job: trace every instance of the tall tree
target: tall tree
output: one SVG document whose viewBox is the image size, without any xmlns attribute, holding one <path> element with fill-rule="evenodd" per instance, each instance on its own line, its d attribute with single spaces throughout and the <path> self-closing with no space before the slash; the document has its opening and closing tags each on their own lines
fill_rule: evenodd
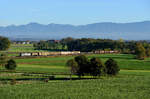
<svg viewBox="0 0 150 99">
<path fill-rule="evenodd" d="M 139 59 L 145 59 L 146 55 L 146 51 L 142 44 L 141 43 L 137 43 L 135 49 L 136 58 Z"/>
<path fill-rule="evenodd" d="M 77 73 L 78 69 L 78 65 L 76 61 L 73 59 L 69 59 L 71 60 L 68 60 L 66 64 L 70 69 L 71 74 L 73 74 Z"/>
<path fill-rule="evenodd" d="M 78 68 L 79 66 L 78 70 L 79 69 L 77 73 L 80 78 L 80 76 L 84 76 L 84 75 L 89 73 L 90 68 L 88 58 L 86 56 L 82 55 L 75 57 L 75 60 L 78 64 Z"/>
<path fill-rule="evenodd" d="M 95 57 L 91 59 L 90 62 L 91 70 L 90 74 L 93 76 L 99 76 L 105 74 L 105 67 L 101 60 L 99 58 L 95 58 Z"/>
<path fill-rule="evenodd" d="M 150 57 L 150 48 L 148 48 L 147 47 L 146 52 L 147 57 Z"/>
<path fill-rule="evenodd" d="M 71 72 L 70 76 L 70 80 L 72 78 L 72 74 L 76 74 L 78 71 L 78 66 L 77 62 L 73 59 L 71 59 L 67 61 L 66 65 L 70 68 L 70 74 Z"/>
<path fill-rule="evenodd" d="M 0 53 L 0 66 L 3 67 L 4 67 L 7 62 L 7 58 L 8 59 L 6 54 L 2 53 L 1 55 Z"/>
<path fill-rule="evenodd" d="M 119 74 L 117 73 L 121 70 L 120 69 L 116 61 L 111 58 L 109 59 L 105 62 L 106 70 L 108 75 L 114 75 Z"/>
<path fill-rule="evenodd" d="M 7 50 L 10 46 L 10 42 L 8 38 L 2 37 L 0 35 L 0 50 Z"/>
</svg>

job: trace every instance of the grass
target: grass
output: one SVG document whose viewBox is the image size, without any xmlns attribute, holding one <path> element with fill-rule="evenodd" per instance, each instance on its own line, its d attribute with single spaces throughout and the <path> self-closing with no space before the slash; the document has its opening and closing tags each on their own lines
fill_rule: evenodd
<svg viewBox="0 0 150 99">
<path fill-rule="evenodd" d="M 20 59 L 16 59 L 16 61 L 18 65 L 17 71 L 18 70 L 31 71 L 35 71 L 39 72 L 43 71 L 48 72 L 64 72 L 65 70 L 65 73 L 68 69 L 65 65 L 67 61 L 68 60 L 73 58 L 73 56 L 60 56 L 58 57 L 41 58 L 30 58 Z M 133 57 L 135 57 L 134 55 L 122 54 L 105 54 L 101 55 L 89 55 L 87 56 L 89 59 L 93 57 L 99 57 L 104 63 L 108 58 L 112 58 L 117 61 L 121 69 L 130 70 L 150 70 L 150 59 L 142 60 L 138 60 Z"/>
<path fill-rule="evenodd" d="M 42 81 L 17 81 L 17 85 L 10 85 L 10 82 L 3 84 L 2 85 L 0 81 L 0 99 L 3 99 L 5 96 L 5 99 L 149 99 L 150 95 L 150 57 L 145 60 L 138 60 L 133 57 L 135 57 L 134 55 L 126 54 L 104 54 L 100 55 L 96 54 L 98 55 L 86 55 L 89 59 L 93 57 L 99 57 L 104 63 L 108 58 L 112 58 L 117 61 L 121 69 L 121 70 L 118 76 L 114 77 L 101 77 L 100 79 L 72 80 L 50 80 L 47 84 Z M 66 61 L 73 58 L 73 56 L 58 56 L 60 57 L 38 58 L 31 58 L 19 59 L 15 59 L 18 65 L 17 70 L 17 71 L 38 72 L 52 73 L 53 72 L 69 72 L 69 70 L 65 65 Z M 13 78 L 14 76 L 10 75 L 5 75 L 5 78 L 1 73 L 0 79 L 6 78 Z M 59 75 L 55 78 L 59 78 L 68 77 L 63 75 Z M 21 78 L 21 76 L 17 75 L 19 76 L 15 76 L 16 78 Z M 27 76 L 22 76 L 22 78 L 28 78 Z M 33 76 L 34 79 L 34 77 L 36 78 L 38 76 Z M 29 78 L 32 78 L 32 77 L 29 76 Z M 75 77 L 76 79 L 76 76 L 72 76 Z"/>
<path fill-rule="evenodd" d="M 150 96 L 150 84 L 149 86 L 150 80 L 150 76 L 143 76 L 127 75 L 125 76 L 111 77 L 100 79 L 83 80 L 67 81 L 50 81 L 47 83 L 42 82 L 30 83 L 13 85 L 5 85 L 0 88 L 0 98 L 10 99 L 148 99 Z"/>
</svg>

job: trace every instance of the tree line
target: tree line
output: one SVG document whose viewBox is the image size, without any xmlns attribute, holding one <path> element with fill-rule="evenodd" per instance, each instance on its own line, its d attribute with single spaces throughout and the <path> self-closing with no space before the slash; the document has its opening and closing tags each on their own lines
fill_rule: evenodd
<svg viewBox="0 0 150 99">
<path fill-rule="evenodd" d="M 53 50 L 57 51 L 58 50 L 73 51 L 90 52 L 96 50 L 118 50 L 123 53 L 133 53 L 135 51 L 136 45 L 137 43 L 141 43 L 145 49 L 150 48 L 150 43 L 146 41 L 125 41 L 121 39 L 119 40 L 104 39 L 100 39 L 86 38 L 76 39 L 69 37 L 67 38 L 61 39 L 60 42 L 56 42 L 42 41 L 37 42 L 39 43 L 34 44 L 34 48 L 38 50 Z"/>
<path fill-rule="evenodd" d="M 137 59 L 138 57 L 137 53 L 140 53 L 136 50 L 138 50 L 138 48 L 142 49 L 140 48 L 142 47 L 138 47 L 139 45 L 143 47 L 142 51 L 143 53 L 143 49 L 145 53 L 144 57 L 149 57 L 150 44 L 148 41 L 125 41 L 122 39 L 117 40 L 105 39 L 101 39 L 85 38 L 76 39 L 69 37 L 68 38 L 64 38 L 59 41 L 61 42 L 53 42 L 45 41 L 41 41 L 35 44 L 34 43 L 34 48 L 38 50 L 45 50 L 62 51 L 74 51 L 89 52 L 97 50 L 117 50 L 122 53 L 129 54 L 133 54 L 137 55 Z"/>
<path fill-rule="evenodd" d="M 57 51 L 66 51 L 67 49 L 67 45 L 60 42 L 55 42 L 45 41 L 41 41 L 37 43 L 33 43 L 35 44 L 33 45 L 35 50 L 44 50 Z"/>
<path fill-rule="evenodd" d="M 117 75 L 119 73 L 120 69 L 116 61 L 111 58 L 106 61 L 105 64 L 98 58 L 96 57 L 94 57 L 89 60 L 86 56 L 82 55 L 78 56 L 77 56 L 73 59 L 68 60 L 66 64 L 69 68 L 70 66 L 70 70 L 71 74 L 74 74 L 79 76 L 79 78 L 82 76 L 89 75 L 95 77 L 105 75 Z"/>
</svg>

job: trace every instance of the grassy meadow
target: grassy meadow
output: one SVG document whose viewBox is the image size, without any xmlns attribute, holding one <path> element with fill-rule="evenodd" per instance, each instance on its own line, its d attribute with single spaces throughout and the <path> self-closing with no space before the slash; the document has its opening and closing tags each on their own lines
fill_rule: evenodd
<svg viewBox="0 0 150 99">
<path fill-rule="evenodd" d="M 90 55 L 86 55 L 89 59 L 93 57 L 99 57 L 103 62 L 104 63 L 108 58 L 112 58 L 117 61 L 121 69 L 118 75 L 114 77 L 104 76 L 106 77 L 101 77 L 97 79 L 93 79 L 92 77 L 86 77 L 86 76 L 79 80 L 80 79 L 67 80 L 61 78 L 69 78 L 69 76 L 67 75 L 55 75 L 56 80 L 49 80 L 47 83 L 42 80 L 17 80 L 17 82 L 15 85 L 11 85 L 11 80 L 9 79 L 32 79 L 42 77 L 40 78 L 45 78 L 47 77 L 40 76 L 38 76 L 42 74 L 34 74 L 34 76 L 24 75 L 24 73 L 31 73 L 33 72 L 50 74 L 55 73 L 69 73 L 69 68 L 65 65 L 67 61 L 68 60 L 74 58 L 74 56 L 58 56 L 30 58 L 16 58 L 15 61 L 17 62 L 18 66 L 15 70 L 19 73 L 8 72 L 10 73 L 4 72 L 0 72 L 0 99 L 149 99 L 150 95 L 150 58 L 148 58 L 144 60 L 139 60 L 135 59 L 135 56 L 130 54 L 102 54 L 100 55 L 96 54 L 92 54 Z M 19 50 L 20 49 L 15 49 L 15 45 L 14 47 L 11 47 L 14 52 Z M 73 78 L 77 78 L 77 76 L 73 75 Z M 23 48 L 24 52 L 28 50 Z M 28 51 L 33 51 L 33 49 L 29 49 Z"/>
<path fill-rule="evenodd" d="M 17 70 L 22 71 L 29 71 L 46 72 L 67 72 L 68 70 L 68 69 L 65 64 L 66 64 L 67 60 L 74 58 L 74 56 L 51 56 L 53 57 L 43 58 L 32 58 L 20 59 L 16 59 L 16 61 L 18 65 L 18 66 Z M 93 57 L 99 57 L 103 62 L 104 63 L 108 58 L 112 58 L 117 61 L 119 65 L 121 70 L 150 70 L 150 58 L 148 58 L 145 60 L 139 60 L 135 59 L 135 56 L 134 55 L 126 54 L 103 54 L 101 55 L 95 54 L 91 55 L 87 55 L 87 56 L 89 59 Z"/>
<path fill-rule="evenodd" d="M 150 80 L 150 76 L 126 75 L 119 75 L 116 77 L 111 77 L 98 79 L 80 80 L 70 80 L 64 81 L 66 80 L 56 81 L 49 81 L 48 83 L 40 82 L 29 82 L 29 81 L 24 84 L 20 83 L 15 85 L 6 84 L 2 86 L 0 86 L 0 98 L 3 99 L 4 99 L 5 96 L 5 99 L 149 99 L 150 95 L 150 84 L 149 86 Z M 150 75 L 150 71 L 149 73 L 146 75 Z"/>
</svg>

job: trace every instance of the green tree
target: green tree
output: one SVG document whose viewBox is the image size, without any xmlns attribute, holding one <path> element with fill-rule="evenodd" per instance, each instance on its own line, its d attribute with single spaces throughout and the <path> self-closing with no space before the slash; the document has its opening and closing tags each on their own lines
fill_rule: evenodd
<svg viewBox="0 0 150 99">
<path fill-rule="evenodd" d="M 68 60 L 66 64 L 70 69 L 71 75 L 70 73 L 70 78 L 72 78 L 72 74 L 76 74 L 78 71 L 78 66 L 77 62 L 73 59 L 69 59 L 71 60 Z"/>
<path fill-rule="evenodd" d="M 117 73 L 121 70 L 120 69 L 116 61 L 111 58 L 109 59 L 105 62 L 106 70 L 108 75 L 114 75 L 119 74 Z"/>
<path fill-rule="evenodd" d="M 148 48 L 147 47 L 146 52 L 147 57 L 150 57 L 150 48 Z"/>
<path fill-rule="evenodd" d="M 90 67 L 89 62 L 86 56 L 82 55 L 78 56 L 77 57 L 76 55 L 75 60 L 78 64 L 78 72 L 77 73 L 79 77 L 86 75 L 84 74 L 89 74 L 90 70 Z"/>
<path fill-rule="evenodd" d="M 6 69 L 9 70 L 15 70 L 17 66 L 16 62 L 12 59 L 10 59 L 5 66 Z"/>
<path fill-rule="evenodd" d="M 142 44 L 141 43 L 137 43 L 135 49 L 136 58 L 139 59 L 145 59 L 146 55 L 146 51 Z"/>
<path fill-rule="evenodd" d="M 4 67 L 7 62 L 7 58 L 8 59 L 6 54 L 2 54 L 4 53 L 0 54 L 0 66 Z"/>
<path fill-rule="evenodd" d="M 71 60 L 68 60 L 66 64 L 70 69 L 71 74 L 73 74 L 77 73 L 78 69 L 78 65 L 76 61 L 73 59 L 69 59 Z"/>
<path fill-rule="evenodd" d="M 8 38 L 2 37 L 0 35 L 0 50 L 7 50 L 10 46 L 10 42 Z"/>
<path fill-rule="evenodd" d="M 105 67 L 101 60 L 99 58 L 95 58 L 95 57 L 90 60 L 91 71 L 91 75 L 94 76 L 99 76 L 105 74 Z"/>
</svg>

